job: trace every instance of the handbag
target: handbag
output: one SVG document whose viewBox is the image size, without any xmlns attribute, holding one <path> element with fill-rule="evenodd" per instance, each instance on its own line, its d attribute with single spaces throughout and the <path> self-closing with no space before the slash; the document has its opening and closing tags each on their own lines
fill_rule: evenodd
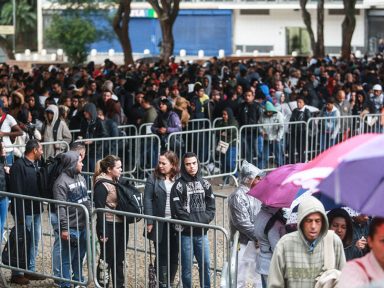
<svg viewBox="0 0 384 288">
<path fill-rule="evenodd" d="M 228 143 L 224 141 L 220 140 L 217 145 L 216 150 L 217 151 L 223 154 L 227 154 L 226 153 L 229 147 L 229 143 Z"/>
<path fill-rule="evenodd" d="M 337 287 L 339 278 L 342 272 L 336 269 L 335 268 L 335 258 L 333 241 L 334 237 L 334 231 L 329 230 L 327 234 L 324 239 L 324 266 L 322 271 L 318 277 L 316 278 L 316 282 L 314 288 L 333 288 Z"/>
<path fill-rule="evenodd" d="M 156 288 L 157 286 L 157 280 L 156 269 L 152 261 L 151 241 L 149 242 L 150 252 L 149 250 L 150 256 L 150 262 L 148 266 L 148 288 Z"/>
</svg>

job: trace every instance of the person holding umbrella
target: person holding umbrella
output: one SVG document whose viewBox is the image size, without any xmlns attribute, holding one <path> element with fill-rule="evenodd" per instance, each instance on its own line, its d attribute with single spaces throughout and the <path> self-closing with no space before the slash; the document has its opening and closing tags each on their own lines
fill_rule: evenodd
<svg viewBox="0 0 384 288">
<path fill-rule="evenodd" d="M 373 219 L 370 228 L 368 238 L 368 244 L 371 250 L 367 255 L 359 259 L 356 259 L 347 263 L 342 271 L 339 281 L 339 287 L 342 288 L 348 287 L 349 288 L 361 287 L 375 281 L 384 281 L 384 217 L 378 217 Z M 381 285 L 376 287 L 382 287 Z"/>
<path fill-rule="evenodd" d="M 240 177 L 239 186 L 228 198 L 229 218 L 230 224 L 231 238 L 233 239 L 236 230 L 240 232 L 239 242 L 240 244 L 240 249 L 238 257 L 238 268 L 237 287 L 245 287 L 247 278 L 247 271 L 249 263 L 248 259 L 252 259 L 254 263 L 253 254 L 256 258 L 256 249 L 255 244 L 257 240 L 254 226 L 256 216 L 260 210 L 261 202 L 248 194 L 251 188 L 257 185 L 265 173 L 253 165 L 244 160 L 240 172 Z"/>
</svg>

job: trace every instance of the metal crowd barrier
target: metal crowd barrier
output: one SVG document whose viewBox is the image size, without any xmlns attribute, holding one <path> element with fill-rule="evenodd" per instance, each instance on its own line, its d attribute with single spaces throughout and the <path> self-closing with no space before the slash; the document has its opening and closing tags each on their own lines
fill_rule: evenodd
<svg viewBox="0 0 384 288">
<path fill-rule="evenodd" d="M 94 173 L 96 162 L 106 156 L 111 154 L 116 155 L 121 159 L 123 170 L 123 175 L 128 176 L 134 179 L 146 179 L 149 173 L 153 171 L 157 163 L 160 150 L 160 138 L 156 135 L 153 134 L 149 135 L 141 135 L 116 137 L 102 138 L 86 139 L 76 140 L 76 142 L 83 142 L 86 146 L 86 156 L 83 162 L 84 164 L 83 171 L 89 173 Z"/>
<path fill-rule="evenodd" d="M 361 122 L 361 126 L 364 134 L 365 133 L 383 133 L 384 131 L 384 115 L 382 114 L 366 114 L 362 117 Z"/>
<path fill-rule="evenodd" d="M 364 133 L 364 130 L 362 126 L 361 116 L 343 116 L 339 117 L 318 117 L 309 119 L 306 125 L 306 162 L 311 160 L 325 150 L 336 144 L 344 141 L 354 136 Z"/>
<path fill-rule="evenodd" d="M 136 126 L 134 125 L 119 125 L 118 127 L 120 131 L 124 132 L 125 136 L 133 136 L 138 135 L 138 130 Z M 74 141 L 78 139 L 77 135 L 78 136 L 80 132 L 80 129 L 72 129 L 74 130 L 70 130 L 72 136 L 72 140 Z"/>
<path fill-rule="evenodd" d="M 5 277 L 4 273 L 22 273 L 49 278 L 56 282 L 65 282 L 75 285 L 87 286 L 92 280 L 91 257 L 86 257 L 86 261 L 83 261 L 85 255 L 91 255 L 90 228 L 89 213 L 86 207 L 81 204 L 34 197 L 4 192 L 0 192 L 0 197 L 7 197 L 11 204 L 7 218 L 3 220 L 5 225 L 0 266 L 3 280 L 10 277 Z M 67 214 L 66 218 L 69 224 L 69 211 L 71 211 L 71 221 L 76 222 L 70 227 L 69 240 L 63 240 L 60 236 L 62 232 L 59 219 L 63 213 Z M 5 285 L 10 288 L 9 283 L 5 280 Z"/>
<path fill-rule="evenodd" d="M 168 139 L 167 148 L 175 152 L 181 160 L 184 153 L 189 152 L 195 152 L 202 166 L 203 171 L 205 178 L 226 177 L 235 175 L 237 171 L 238 147 L 238 129 L 233 126 L 214 128 L 188 131 L 176 132 L 169 135 Z"/>
<path fill-rule="evenodd" d="M 182 265 L 181 250 L 194 242 L 196 234 L 200 235 L 201 231 L 207 231 L 209 246 L 205 246 L 206 242 L 202 240 L 202 260 L 209 252 L 209 267 L 204 266 L 206 262 L 202 261 L 202 270 L 209 268 L 210 281 L 211 287 L 218 287 L 222 278 L 229 282 L 232 275 L 223 274 L 223 267 L 231 263 L 230 254 L 230 241 L 228 233 L 224 228 L 213 225 L 202 224 L 152 216 L 135 214 L 107 209 L 94 209 L 93 214 L 93 219 L 99 217 L 99 233 L 106 236 L 113 237 L 113 243 L 98 241 L 93 241 L 93 251 L 100 251 L 100 255 L 94 255 L 93 259 L 95 280 L 96 287 L 107 287 L 107 283 L 114 281 L 115 286 L 118 278 L 122 280 L 126 288 L 128 283 L 134 287 L 148 287 L 149 282 L 148 267 L 150 263 L 156 267 L 155 271 L 158 288 L 159 281 L 168 283 L 167 287 L 171 287 L 171 283 L 175 285 L 181 282 L 182 274 Z M 193 264 L 193 255 L 190 255 L 189 260 L 184 260 L 184 264 L 188 264 L 191 268 L 191 287 L 199 286 L 199 278 L 197 269 Z M 147 226 L 148 221 L 152 221 L 154 230 L 159 232 L 159 226 L 163 227 L 161 237 L 165 240 L 160 241 L 158 232 L 150 236 Z M 144 220 L 128 225 L 126 217 L 139 217 Z M 118 261 L 122 260 L 124 269 L 119 268 L 115 259 L 110 259 L 111 255 L 119 257 Z M 125 250 L 121 246 L 126 244 L 133 249 Z M 191 230 L 183 234 L 180 227 Z M 96 226 L 93 225 L 93 235 L 97 235 Z M 203 283 L 208 274 L 202 273 Z M 107 222 L 107 212 L 110 218 Z M 122 256 L 122 248 L 125 252 Z M 171 278 L 171 266 L 173 273 Z M 107 255 L 103 256 L 105 250 Z M 149 237 L 153 241 L 148 241 Z M 181 245 L 182 240 L 185 245 Z"/>
</svg>

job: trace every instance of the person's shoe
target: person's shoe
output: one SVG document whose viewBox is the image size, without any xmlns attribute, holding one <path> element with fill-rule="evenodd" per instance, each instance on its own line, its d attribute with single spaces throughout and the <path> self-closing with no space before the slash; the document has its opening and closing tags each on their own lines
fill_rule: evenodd
<svg viewBox="0 0 384 288">
<path fill-rule="evenodd" d="M 37 281 L 41 280 L 45 280 L 46 278 L 46 277 L 38 275 L 31 274 L 27 273 L 26 274 L 25 272 L 24 277 L 30 280 L 35 280 Z"/>
<path fill-rule="evenodd" d="M 28 278 L 27 278 L 23 275 L 15 275 L 11 277 L 11 281 L 10 282 L 14 284 L 23 285 L 28 285 L 30 282 Z"/>
</svg>

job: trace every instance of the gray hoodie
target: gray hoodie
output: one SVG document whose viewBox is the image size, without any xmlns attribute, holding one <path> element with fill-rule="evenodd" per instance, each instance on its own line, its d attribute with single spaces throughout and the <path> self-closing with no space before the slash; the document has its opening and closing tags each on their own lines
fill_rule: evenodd
<svg viewBox="0 0 384 288">
<path fill-rule="evenodd" d="M 44 142 L 63 141 L 69 144 L 72 140 L 72 136 L 67 124 L 59 119 L 59 114 L 57 105 L 49 105 L 46 110 L 53 112 L 53 119 L 51 123 L 46 122 L 43 129 L 44 131 L 43 138 Z M 64 142 L 59 144 L 45 145 L 45 156 L 46 158 L 55 156 L 60 153 L 66 150 L 67 146 Z M 60 121 L 57 131 L 57 137 L 55 140 L 53 131 L 56 121 Z"/>
<path fill-rule="evenodd" d="M 62 158 L 63 171 L 56 180 L 53 187 L 53 195 L 54 199 L 71 203 L 83 204 L 89 212 L 91 208 L 91 203 L 87 193 L 86 182 L 84 178 L 80 173 L 75 170 L 79 159 L 79 153 L 74 151 L 70 151 L 62 154 Z M 59 209 L 58 217 L 60 222 L 60 229 L 66 231 L 70 228 L 80 230 L 84 228 L 86 223 L 86 214 L 84 210 L 73 206 L 64 206 L 58 205 Z"/>
<path fill-rule="evenodd" d="M 324 265 L 324 238 L 328 232 L 328 221 L 325 212 L 324 207 L 320 201 L 313 196 L 309 196 L 302 201 L 298 209 L 298 231 L 287 234 L 281 238 L 277 244 L 273 254 L 269 270 L 268 285 L 269 288 L 279 288 L 283 287 L 288 288 L 313 288 L 316 281 L 316 277 L 320 275 Z M 306 239 L 302 230 L 303 221 L 309 215 L 314 213 L 320 213 L 323 219 L 320 233 L 318 238 L 310 244 Z M 333 241 L 335 261 L 335 269 L 341 270 L 346 262 L 342 242 L 336 234 L 333 234 Z"/>
</svg>

